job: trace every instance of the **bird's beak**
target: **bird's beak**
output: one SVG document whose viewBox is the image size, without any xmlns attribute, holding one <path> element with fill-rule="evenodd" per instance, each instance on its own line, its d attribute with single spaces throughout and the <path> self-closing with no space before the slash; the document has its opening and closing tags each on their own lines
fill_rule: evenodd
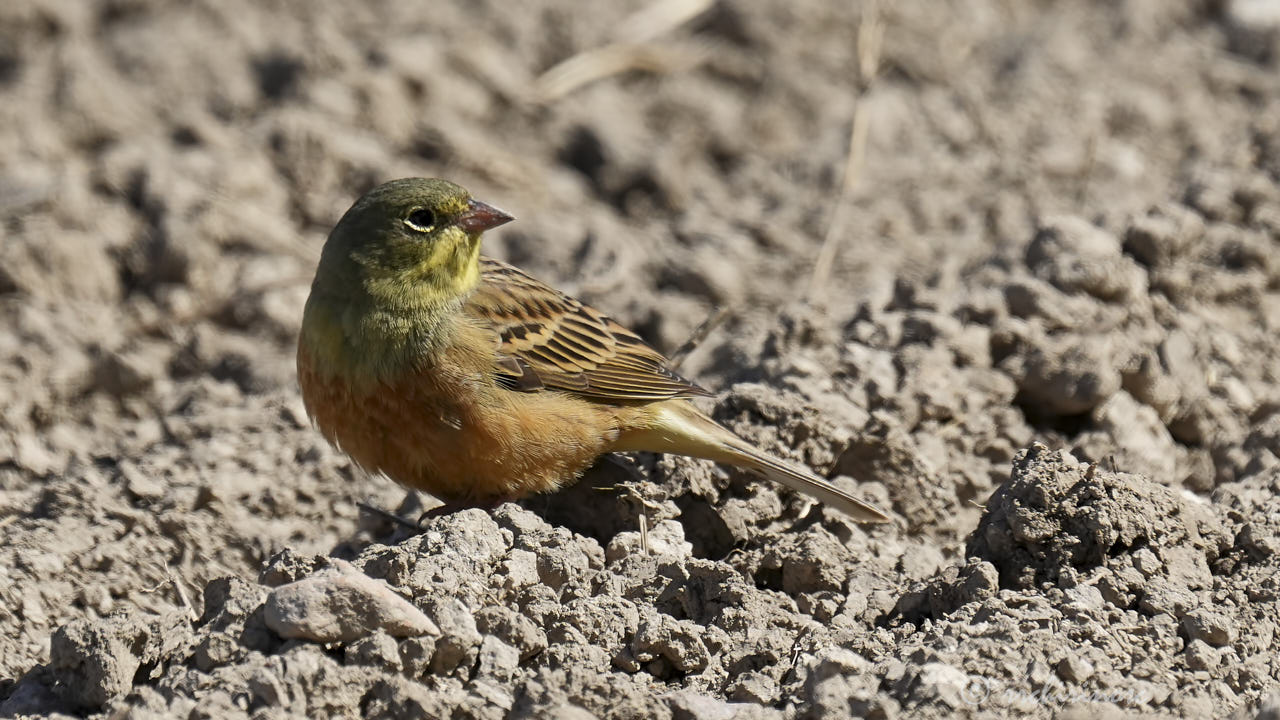
<svg viewBox="0 0 1280 720">
<path fill-rule="evenodd" d="M 514 220 L 513 216 L 488 204 L 475 200 L 470 200 L 466 211 L 457 218 L 455 224 L 467 232 L 472 234 L 476 234 L 502 225 Z"/>
</svg>

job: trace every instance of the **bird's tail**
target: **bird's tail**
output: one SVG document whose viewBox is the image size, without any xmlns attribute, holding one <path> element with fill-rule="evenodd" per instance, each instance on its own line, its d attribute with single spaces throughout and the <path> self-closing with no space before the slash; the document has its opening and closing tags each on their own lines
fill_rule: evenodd
<svg viewBox="0 0 1280 720">
<path fill-rule="evenodd" d="M 826 480 L 805 469 L 765 454 L 706 416 L 685 400 L 673 400 L 646 407 L 646 422 L 639 427 L 624 431 L 614 449 L 674 453 L 711 460 L 751 471 L 765 478 L 811 496 L 828 506 L 839 510 L 862 523 L 887 523 L 891 519 L 876 507 L 847 493 Z"/>
</svg>

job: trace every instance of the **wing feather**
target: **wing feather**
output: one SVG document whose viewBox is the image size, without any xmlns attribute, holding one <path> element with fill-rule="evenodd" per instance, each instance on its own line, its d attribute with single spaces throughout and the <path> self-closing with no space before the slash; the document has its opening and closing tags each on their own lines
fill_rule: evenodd
<svg viewBox="0 0 1280 720">
<path fill-rule="evenodd" d="M 463 309 L 475 321 L 494 330 L 499 340 L 493 368 L 501 384 L 514 390 L 529 391 L 551 388 L 602 401 L 638 401 L 709 395 L 707 391 L 669 369 L 666 359 L 638 336 L 605 315 L 504 263 L 481 257 L 481 281 Z"/>
</svg>

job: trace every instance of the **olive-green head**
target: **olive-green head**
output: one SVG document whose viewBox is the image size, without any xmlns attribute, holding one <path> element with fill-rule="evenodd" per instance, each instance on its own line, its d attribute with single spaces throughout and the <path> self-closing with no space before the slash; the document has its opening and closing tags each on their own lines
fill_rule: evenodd
<svg viewBox="0 0 1280 720">
<path fill-rule="evenodd" d="M 482 232 L 513 220 L 511 215 L 472 198 L 467 189 L 443 179 L 407 178 L 387 182 L 366 193 L 348 210 L 330 234 L 323 250 L 313 289 L 338 297 L 367 298 L 379 303 L 415 305 L 424 301 L 441 301 L 460 297 L 472 289 L 478 280 L 479 249 Z"/>
</svg>

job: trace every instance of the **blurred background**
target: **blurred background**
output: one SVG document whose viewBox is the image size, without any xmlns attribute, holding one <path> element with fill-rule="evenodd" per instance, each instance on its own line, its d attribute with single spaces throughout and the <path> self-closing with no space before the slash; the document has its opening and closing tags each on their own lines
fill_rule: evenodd
<svg viewBox="0 0 1280 720">
<path fill-rule="evenodd" d="M 392 508 L 401 496 L 389 483 L 363 479 L 310 429 L 299 402 L 293 368 L 294 340 L 318 252 L 330 227 L 357 196 L 383 180 L 412 175 L 447 177 L 518 220 L 485 238 L 488 251 L 616 316 L 668 352 L 721 310 L 722 318 L 683 368 L 713 390 L 759 375 L 758 356 L 780 313 L 808 307 L 836 346 L 861 309 L 929 303 L 922 296 L 960 286 L 978 270 L 1018 265 L 1043 218 L 1067 213 L 1117 234 L 1152 205 L 1180 200 L 1210 219 L 1250 221 L 1280 172 L 1280 9 L 1262 0 L 953 1 L 685 0 L 458 2 L 271 0 L 6 0 L 0 4 L 0 526 L 8 524 L 0 618 L 0 677 L 15 677 L 47 654 L 48 633 L 67 613 L 171 603 L 147 592 L 179 566 L 192 588 L 224 572 L 251 575 L 280 546 L 327 553 L 359 532 L 355 501 L 368 496 Z M 986 493 L 1008 468 L 1007 448 L 990 462 L 958 497 Z M 946 553 L 959 551 L 958 526 L 936 530 Z M 1201 479 L 1212 484 L 1218 464 L 1199 456 Z"/>
</svg>

